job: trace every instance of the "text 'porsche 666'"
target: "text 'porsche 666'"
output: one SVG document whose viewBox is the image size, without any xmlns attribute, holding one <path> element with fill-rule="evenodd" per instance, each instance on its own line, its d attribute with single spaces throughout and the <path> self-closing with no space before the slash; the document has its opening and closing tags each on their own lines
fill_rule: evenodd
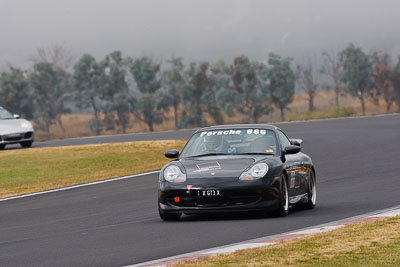
<svg viewBox="0 0 400 267">
<path fill-rule="evenodd" d="M 316 178 L 315 171 L 311 158 L 307 155 L 301 152 L 300 145 L 302 141 L 298 139 L 289 139 L 281 129 L 272 125 L 254 124 L 239 125 L 212 126 L 200 129 L 193 134 L 181 152 L 175 149 L 165 152 L 165 156 L 174 159 L 161 169 L 159 181 L 158 206 L 160 217 L 164 220 L 178 220 L 183 213 L 190 214 L 210 212 L 224 212 L 262 210 L 275 212 L 277 215 L 284 216 L 288 214 L 290 205 L 294 207 L 314 208 L 316 204 Z"/>
</svg>

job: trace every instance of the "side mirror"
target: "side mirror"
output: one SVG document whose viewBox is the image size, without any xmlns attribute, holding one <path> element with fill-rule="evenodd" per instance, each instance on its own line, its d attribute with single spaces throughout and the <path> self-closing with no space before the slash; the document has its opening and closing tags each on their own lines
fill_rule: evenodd
<svg viewBox="0 0 400 267">
<path fill-rule="evenodd" d="M 294 145 L 289 145 L 291 146 L 287 146 L 284 151 L 285 156 L 287 154 L 296 154 L 300 152 L 301 150 L 300 146 Z"/>
<path fill-rule="evenodd" d="M 178 158 L 179 154 L 179 151 L 176 149 L 172 149 L 170 150 L 169 150 L 164 153 L 165 157 L 170 158 Z"/>
<path fill-rule="evenodd" d="M 20 117 L 21 116 L 17 114 L 13 114 L 13 116 L 15 119 L 19 119 Z"/>
<path fill-rule="evenodd" d="M 301 146 L 301 145 L 303 141 L 302 139 L 297 139 L 291 138 L 290 140 L 291 144 L 297 146 Z"/>
</svg>

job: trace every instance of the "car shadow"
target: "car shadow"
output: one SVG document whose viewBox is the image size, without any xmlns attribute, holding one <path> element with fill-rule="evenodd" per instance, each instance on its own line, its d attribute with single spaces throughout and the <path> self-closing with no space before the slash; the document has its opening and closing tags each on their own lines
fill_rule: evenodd
<svg viewBox="0 0 400 267">
<path fill-rule="evenodd" d="M 11 145 L 6 145 L 6 147 L 2 150 L 0 150 L 0 151 L 9 150 L 15 150 L 24 149 L 28 149 L 26 148 L 21 147 L 19 144 L 9 144 Z M 32 145 L 32 149 L 34 146 L 35 145 Z"/>
<path fill-rule="evenodd" d="M 249 211 L 247 212 L 235 212 L 229 213 L 231 212 L 213 213 L 205 213 L 195 214 L 189 215 L 185 214 L 181 217 L 181 221 L 189 222 L 192 221 L 217 221 L 240 220 L 251 220 L 260 219 L 273 218 L 277 218 L 277 216 L 272 212 L 268 212 L 262 211 L 264 212 L 256 211 Z"/>
<path fill-rule="evenodd" d="M 248 211 L 246 212 L 231 212 L 209 213 L 205 213 L 193 214 L 189 215 L 187 214 L 183 214 L 180 220 L 185 222 L 196 221 L 218 221 L 241 220 L 246 220 L 269 219 L 278 219 L 283 217 L 276 215 L 275 211 Z M 298 216 L 304 214 L 304 216 L 309 216 L 309 212 L 315 211 L 305 208 L 298 207 L 294 208 L 290 207 L 289 216 Z"/>
</svg>

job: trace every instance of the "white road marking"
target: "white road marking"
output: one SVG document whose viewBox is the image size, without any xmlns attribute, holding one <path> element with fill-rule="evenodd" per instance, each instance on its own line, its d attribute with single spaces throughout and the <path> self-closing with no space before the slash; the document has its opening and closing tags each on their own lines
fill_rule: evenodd
<svg viewBox="0 0 400 267">
<path fill-rule="evenodd" d="M 158 169 L 157 171 L 153 171 L 142 173 L 124 176 L 112 178 L 86 183 L 70 186 L 59 188 L 43 191 L 32 193 L 21 195 L 5 198 L 0 199 L 0 202 L 28 197 L 45 194 L 50 193 L 67 190 L 83 187 L 93 185 L 111 182 L 127 179 L 154 174 L 161 172 Z"/>
<path fill-rule="evenodd" d="M 377 217 L 392 217 L 400 215 L 400 208 L 398 209 L 396 209 L 389 211 L 384 212 L 370 216 L 369 216 L 370 218 Z"/>
<path fill-rule="evenodd" d="M 233 252 L 244 249 L 266 246 L 278 243 L 283 240 L 287 240 L 304 235 L 305 236 L 317 233 L 325 232 L 337 229 L 343 227 L 348 223 L 354 223 L 363 222 L 363 219 L 368 218 L 375 219 L 392 217 L 400 215 L 400 206 L 397 206 L 380 210 L 360 215 L 319 225 L 284 233 L 275 235 L 268 236 L 236 243 L 208 249 L 160 259 L 131 265 L 126 267 L 149 266 L 171 266 L 169 265 L 180 263 L 187 260 L 195 260 L 200 257 L 211 256 L 217 254 L 224 254 Z"/>
<path fill-rule="evenodd" d="M 343 225 L 337 225 L 333 226 L 328 226 L 317 228 L 319 227 L 308 229 L 297 231 L 296 230 L 295 234 L 302 235 L 304 234 L 305 235 L 319 233 L 330 231 L 339 228 L 343 227 Z"/>
<path fill-rule="evenodd" d="M 231 253 L 240 250 L 252 248 L 255 248 L 271 244 L 274 244 L 272 243 L 248 243 L 244 244 L 240 244 L 226 247 L 212 250 L 202 253 L 205 254 L 220 254 Z"/>
</svg>

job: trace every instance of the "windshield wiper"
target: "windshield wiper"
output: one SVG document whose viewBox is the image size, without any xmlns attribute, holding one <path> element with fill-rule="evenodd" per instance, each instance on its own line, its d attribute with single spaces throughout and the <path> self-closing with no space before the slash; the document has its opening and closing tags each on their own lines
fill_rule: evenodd
<svg viewBox="0 0 400 267">
<path fill-rule="evenodd" d="M 192 156 L 189 157 L 199 157 L 208 156 L 223 155 L 230 155 L 232 154 L 222 153 L 209 153 L 205 154 L 201 154 Z"/>
<path fill-rule="evenodd" d="M 275 155 L 275 153 L 263 152 L 245 152 L 247 153 L 243 153 L 233 154 L 236 155 Z"/>
</svg>

